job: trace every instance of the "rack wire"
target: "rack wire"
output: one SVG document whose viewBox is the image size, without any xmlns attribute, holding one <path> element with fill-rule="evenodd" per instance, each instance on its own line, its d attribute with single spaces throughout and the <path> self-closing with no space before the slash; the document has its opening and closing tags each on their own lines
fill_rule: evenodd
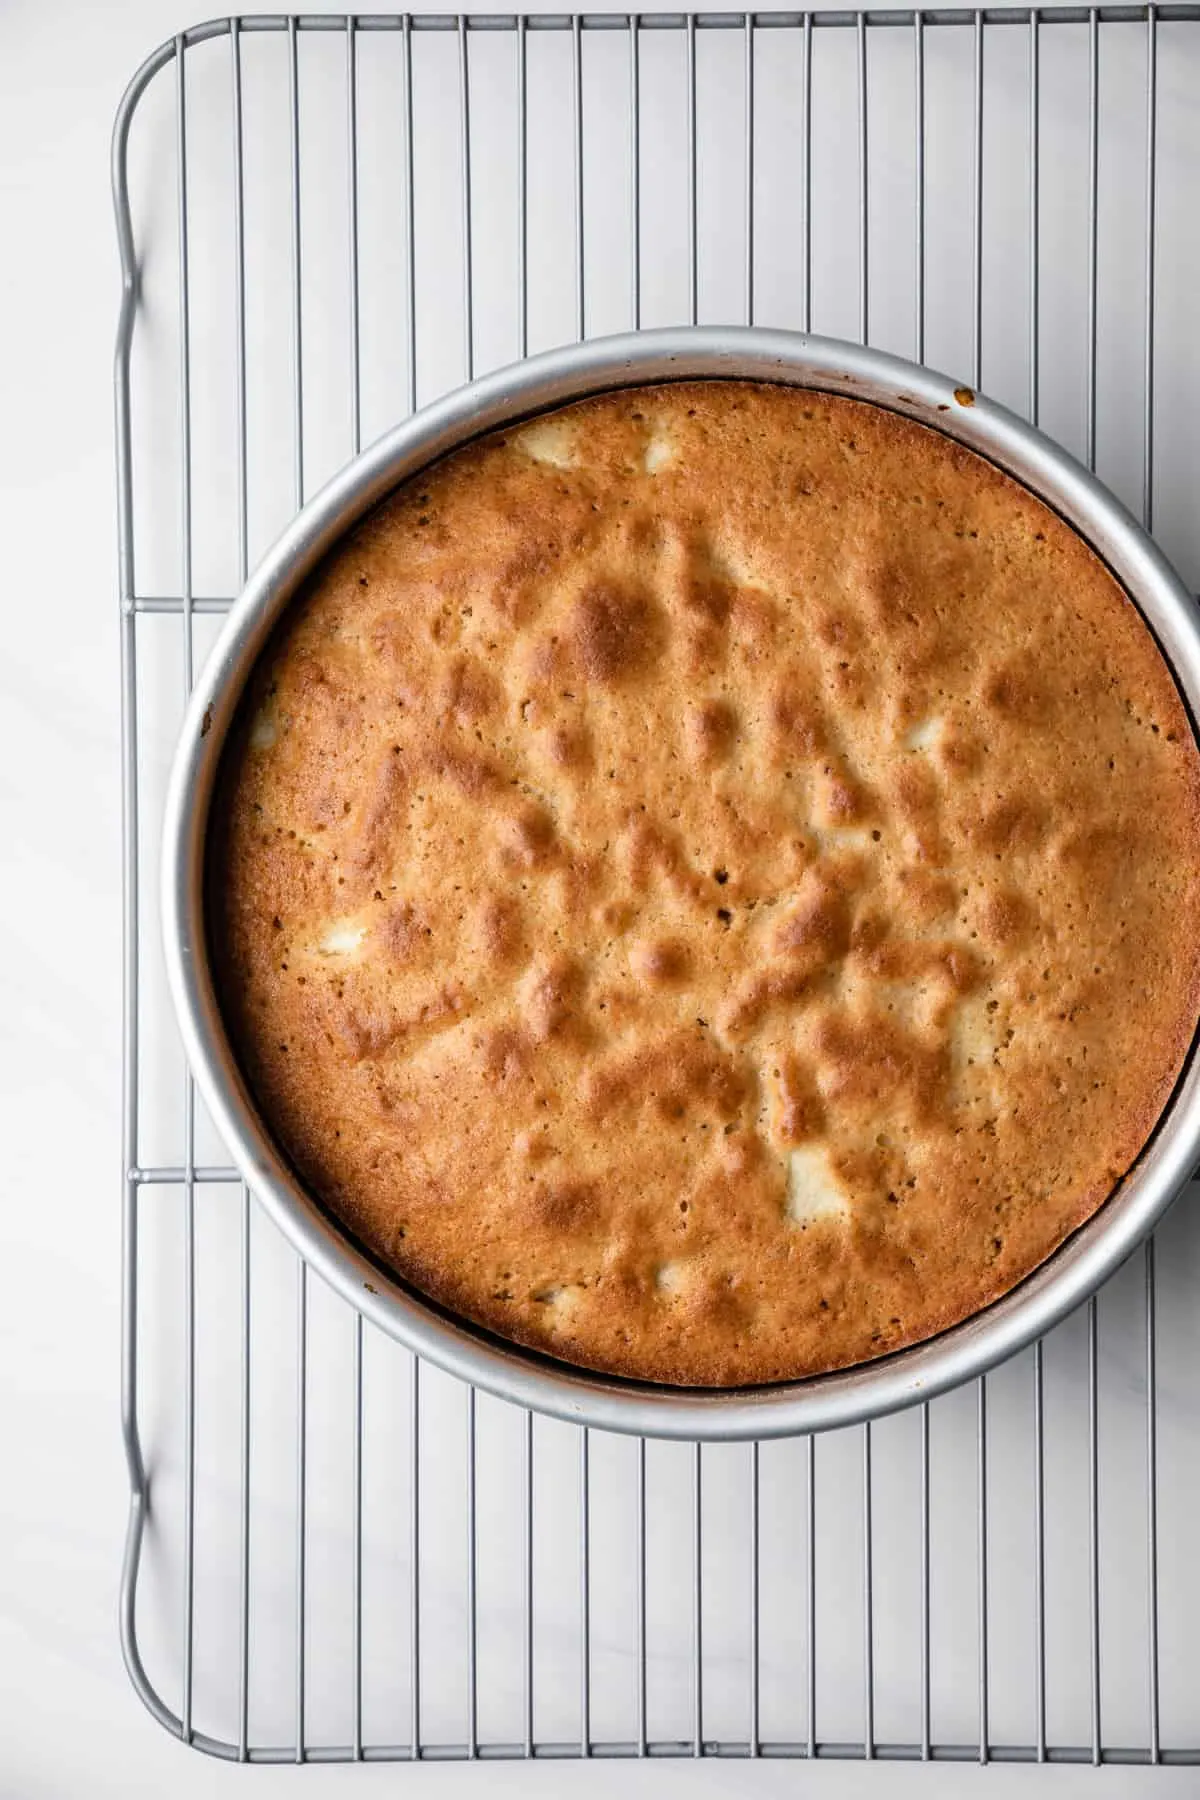
<svg viewBox="0 0 1200 1800">
<path fill-rule="evenodd" d="M 1199 585 L 1200 360 L 1186 298 L 1200 287 L 1193 198 L 1200 185 L 1200 5 L 885 12 L 221 19 L 167 41 L 135 74 L 116 119 L 113 172 L 123 283 L 116 370 L 124 812 L 123 1422 L 132 1496 L 120 1604 L 123 1652 L 135 1687 L 162 1726 L 215 1756 L 256 1761 L 668 1755 L 1200 1763 L 1200 1705 L 1187 1661 L 1200 1587 L 1188 1502 L 1200 1469 L 1196 1306 L 1200 1221 L 1191 1190 L 1150 1243 L 1082 1313 L 989 1378 L 898 1418 L 800 1442 L 727 1447 L 621 1440 L 540 1419 L 461 1387 L 384 1339 L 324 1289 L 261 1217 L 203 1113 L 171 1024 L 156 949 L 157 804 L 183 699 L 249 564 L 320 480 L 400 414 L 478 370 L 574 335 L 716 317 L 820 329 L 958 368 L 1066 441 L 1143 513 L 1193 586 Z"/>
</svg>

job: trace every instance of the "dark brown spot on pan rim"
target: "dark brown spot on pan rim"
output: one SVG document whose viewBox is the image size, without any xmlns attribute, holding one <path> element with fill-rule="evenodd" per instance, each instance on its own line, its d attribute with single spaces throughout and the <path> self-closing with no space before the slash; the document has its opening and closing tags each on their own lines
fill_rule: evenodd
<svg viewBox="0 0 1200 1800">
<path fill-rule="evenodd" d="M 976 396 L 973 390 L 966 386 L 958 386 L 954 392 L 954 400 L 963 407 L 970 407 L 975 404 Z"/>
<path fill-rule="evenodd" d="M 211 704 L 205 709 L 202 719 L 200 731 L 200 736 L 202 739 L 208 735 L 211 729 L 213 720 L 213 709 Z"/>
</svg>

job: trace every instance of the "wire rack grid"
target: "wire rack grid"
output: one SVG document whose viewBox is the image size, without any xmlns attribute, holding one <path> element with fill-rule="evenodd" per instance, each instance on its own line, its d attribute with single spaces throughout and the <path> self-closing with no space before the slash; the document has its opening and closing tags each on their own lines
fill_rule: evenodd
<svg viewBox="0 0 1200 1800">
<path fill-rule="evenodd" d="M 134 76 L 115 125 L 114 186 L 124 282 L 116 368 L 125 846 L 123 1414 L 132 1497 L 122 1584 L 122 1645 L 135 1688 L 168 1731 L 213 1754 L 242 1761 L 710 1755 L 1060 1761 L 1200 1762 L 1200 1702 L 1189 1669 L 1200 1578 L 1187 1501 L 1199 1473 L 1199 1218 L 1190 1193 L 1139 1255 L 1078 1316 L 987 1379 L 900 1417 L 815 1440 L 707 1447 L 618 1439 L 531 1417 L 422 1366 L 325 1290 L 256 1211 L 195 1096 L 169 1016 L 156 944 L 156 819 L 182 701 L 251 560 L 321 480 L 396 417 L 474 373 L 557 341 L 632 326 L 721 319 L 820 329 L 954 368 L 1051 429 L 1142 511 L 1193 586 L 1200 585 L 1200 362 L 1187 299 L 1200 288 L 1200 251 L 1190 211 L 1200 178 L 1200 6 L 1116 6 L 1030 10 L 658 16 L 253 18 L 209 22 L 164 44 Z"/>
</svg>

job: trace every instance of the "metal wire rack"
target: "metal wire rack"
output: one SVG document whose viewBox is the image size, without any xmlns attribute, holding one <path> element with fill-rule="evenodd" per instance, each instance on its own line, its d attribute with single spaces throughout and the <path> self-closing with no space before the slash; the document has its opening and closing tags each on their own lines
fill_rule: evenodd
<svg viewBox="0 0 1200 1800">
<path fill-rule="evenodd" d="M 1163 4 L 978 11 L 219 19 L 166 42 L 136 73 L 117 116 L 113 167 L 123 286 L 116 368 L 125 843 L 123 1424 L 132 1495 L 122 1586 L 122 1645 L 135 1688 L 167 1730 L 220 1757 L 259 1761 L 563 1756 L 764 1756 L 1200 1763 L 1200 1699 L 1190 1670 L 1200 1579 L 1189 1501 L 1199 1472 L 1200 1216 L 1190 1191 L 1149 1245 L 1083 1312 L 987 1380 L 903 1416 L 812 1441 L 707 1448 L 611 1438 L 539 1419 L 462 1388 L 377 1335 L 304 1269 L 253 1206 L 196 1100 L 170 1020 L 157 957 L 154 878 L 159 797 L 185 691 L 252 559 L 320 480 L 404 411 L 481 369 L 585 332 L 717 318 L 822 329 L 954 368 L 1047 426 L 1143 512 L 1191 584 L 1200 586 L 1200 355 L 1190 311 L 1200 280 L 1193 207 L 1200 184 L 1200 6 Z"/>
</svg>

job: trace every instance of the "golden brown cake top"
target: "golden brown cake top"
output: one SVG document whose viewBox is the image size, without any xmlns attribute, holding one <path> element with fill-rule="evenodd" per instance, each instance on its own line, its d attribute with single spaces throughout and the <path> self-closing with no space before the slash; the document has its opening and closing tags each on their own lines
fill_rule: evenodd
<svg viewBox="0 0 1200 1800">
<path fill-rule="evenodd" d="M 1100 1204 L 1143 1146 L 1180 1070 L 1197 1019 L 1199 761 L 1182 701 L 1141 617 L 1081 539 L 1017 484 L 941 435 L 868 405 L 784 388 L 717 381 L 630 391 L 576 405 L 463 450 L 399 490 L 329 557 L 263 657 L 227 753 L 214 835 L 212 927 L 224 1007 L 263 1114 L 306 1182 L 364 1243 L 419 1288 L 504 1335 L 592 1368 L 675 1383 L 740 1385 L 844 1366 L 929 1336 L 1007 1291 Z"/>
</svg>

